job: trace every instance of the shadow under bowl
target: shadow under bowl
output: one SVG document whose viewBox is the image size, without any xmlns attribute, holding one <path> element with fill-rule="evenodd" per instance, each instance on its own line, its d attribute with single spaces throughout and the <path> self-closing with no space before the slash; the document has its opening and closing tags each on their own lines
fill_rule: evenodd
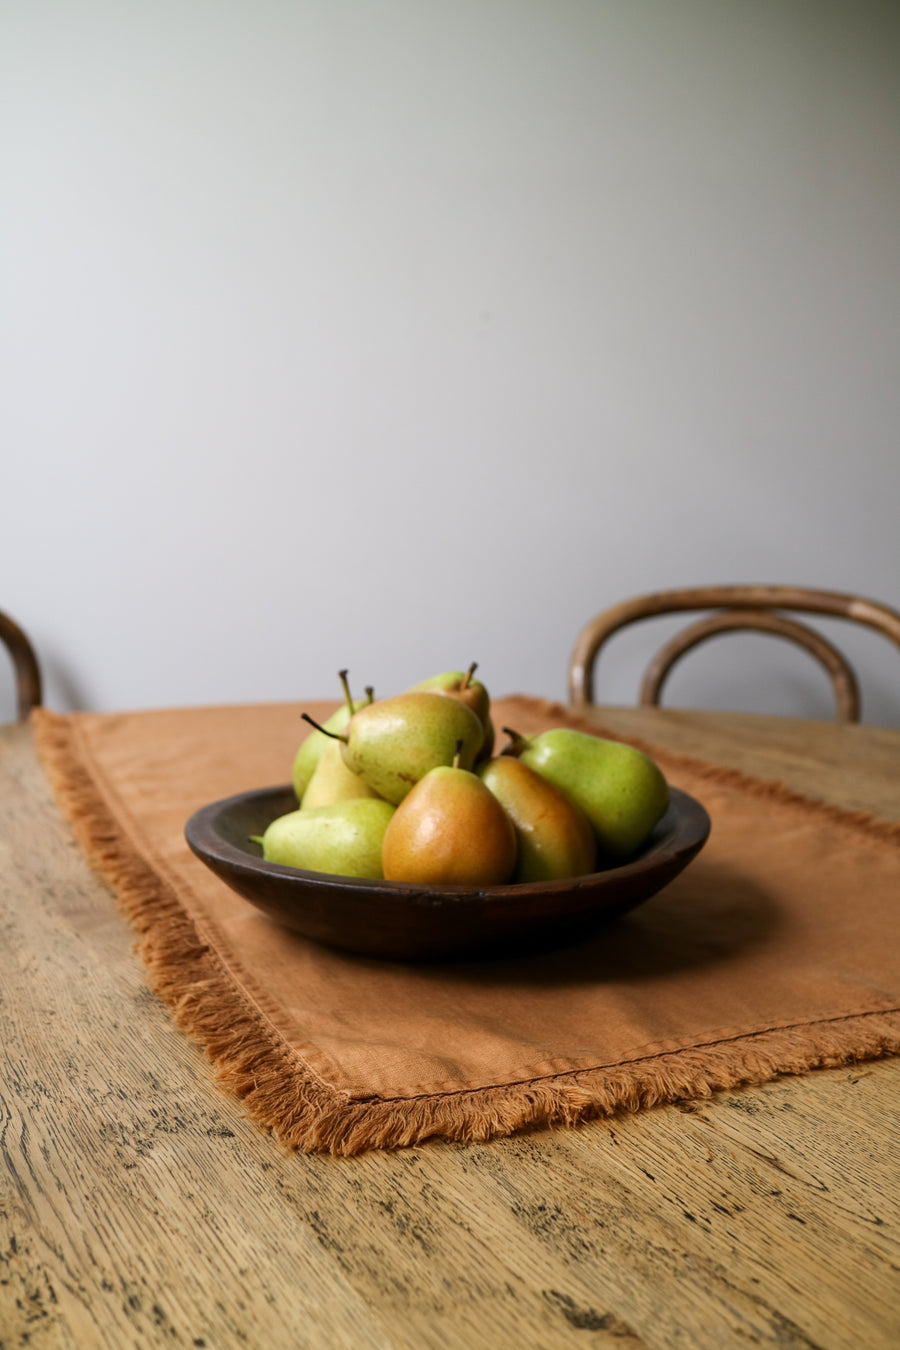
<svg viewBox="0 0 900 1350">
<path fill-rule="evenodd" d="M 296 809 L 296 800 L 289 784 L 242 793 L 209 804 L 190 816 L 184 834 L 193 853 L 235 892 L 284 926 L 327 946 L 369 957 L 406 961 L 440 961 L 511 955 L 573 941 L 649 899 L 681 873 L 706 843 L 711 821 L 703 806 L 685 792 L 671 788 L 669 808 L 637 855 L 623 864 L 584 876 L 557 881 L 482 887 L 440 887 L 345 877 L 296 869 L 265 861 L 250 835 L 261 835 L 274 818 Z"/>
</svg>

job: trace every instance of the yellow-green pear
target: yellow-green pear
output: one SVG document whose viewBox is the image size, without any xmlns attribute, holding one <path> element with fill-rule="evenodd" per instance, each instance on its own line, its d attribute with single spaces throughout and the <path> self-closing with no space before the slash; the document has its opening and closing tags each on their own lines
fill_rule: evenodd
<svg viewBox="0 0 900 1350">
<path fill-rule="evenodd" d="M 485 739 L 479 755 L 480 761 L 489 758 L 493 751 L 495 733 L 490 714 L 490 699 L 488 691 L 482 682 L 474 679 L 477 663 L 473 662 L 466 671 L 446 671 L 430 677 L 412 686 L 407 692 L 436 692 L 466 702 L 478 716 L 484 728 Z"/>
<path fill-rule="evenodd" d="M 463 742 L 459 761 L 462 767 L 471 769 L 483 743 L 483 727 L 477 715 L 464 703 L 432 692 L 413 692 L 384 699 L 362 708 L 351 717 L 344 732 L 338 735 L 346 765 L 363 779 L 379 796 L 396 805 L 430 769 L 452 763 L 457 740 Z"/>
<path fill-rule="evenodd" d="M 594 828 L 601 855 L 617 860 L 625 859 L 636 852 L 666 811 L 669 799 L 668 786 L 660 769 L 645 753 L 625 743 L 598 737 L 570 728 L 553 728 L 533 737 L 524 737 L 508 728 L 503 728 L 513 739 L 507 751 L 559 788 L 584 811 Z"/>
<path fill-rule="evenodd" d="M 383 866 L 385 879 L 431 885 L 462 885 L 479 886 L 505 883 L 512 877 L 516 856 L 516 839 L 513 825 L 498 801 L 477 775 L 454 764 L 435 767 L 425 774 L 400 803 L 385 832 L 383 844 Z"/>
<path fill-rule="evenodd" d="M 326 721 L 321 728 L 314 728 L 300 744 L 293 761 L 292 772 L 292 782 L 297 801 L 301 802 L 323 751 L 330 739 L 327 733 L 338 734 L 344 731 L 353 712 L 371 703 L 373 698 L 371 689 L 367 689 L 367 698 L 363 700 L 352 700 L 347 679 L 347 670 L 342 670 L 339 674 L 346 700 Z"/>
<path fill-rule="evenodd" d="M 382 879 L 382 843 L 387 826 L 395 810 L 388 802 L 373 798 L 358 798 L 334 804 L 290 812 L 278 818 L 269 825 L 260 839 L 264 860 L 304 870 L 355 877 Z"/>
<path fill-rule="evenodd" d="M 353 799 L 379 796 L 361 778 L 346 766 L 341 751 L 341 742 L 328 738 L 300 802 L 304 810 Z"/>
<path fill-rule="evenodd" d="M 597 843 L 593 828 L 584 812 L 558 788 L 519 759 L 501 755 L 478 769 L 480 778 L 496 797 L 514 824 L 517 842 L 517 859 L 513 878 L 514 882 L 537 882 L 586 875 L 596 870 Z"/>
</svg>

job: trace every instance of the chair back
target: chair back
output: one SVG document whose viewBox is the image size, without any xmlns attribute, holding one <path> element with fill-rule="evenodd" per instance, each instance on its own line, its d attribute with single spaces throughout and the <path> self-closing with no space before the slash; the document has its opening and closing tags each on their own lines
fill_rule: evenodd
<svg viewBox="0 0 900 1350">
<path fill-rule="evenodd" d="M 7 648 L 12 658 L 15 673 L 17 704 L 17 719 L 22 722 L 27 719 L 32 708 L 42 705 L 42 686 L 41 675 L 34 648 L 26 633 L 6 614 L 0 611 L 0 640 Z"/>
<path fill-rule="evenodd" d="M 644 673 L 638 701 L 643 705 L 659 705 L 665 681 L 675 665 L 687 652 L 718 634 L 751 629 L 789 640 L 805 649 L 826 669 L 835 695 L 837 721 L 858 722 L 861 704 L 856 676 L 845 656 L 819 633 L 781 611 L 810 613 L 846 619 L 873 628 L 900 647 L 900 612 L 876 601 L 846 593 L 809 588 L 777 585 L 749 585 L 745 586 L 709 586 L 661 591 L 639 596 L 602 611 L 580 631 L 571 655 L 568 674 L 570 703 L 583 706 L 594 704 L 594 671 L 602 646 L 618 631 L 635 622 L 672 612 L 712 610 L 713 614 L 689 625 L 658 651 Z"/>
</svg>

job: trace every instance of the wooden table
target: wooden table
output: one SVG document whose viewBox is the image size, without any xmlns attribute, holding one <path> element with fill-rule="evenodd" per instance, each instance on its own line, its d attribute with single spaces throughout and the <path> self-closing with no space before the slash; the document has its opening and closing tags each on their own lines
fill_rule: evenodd
<svg viewBox="0 0 900 1350">
<path fill-rule="evenodd" d="M 437 1143 L 349 1159 L 285 1154 L 214 1084 L 207 1061 L 147 990 L 128 929 L 106 887 L 90 872 L 52 798 L 26 726 L 0 728 L 0 1349 L 157 1347 L 542 1347 L 777 1347 L 863 1350 L 900 1345 L 900 1111 L 900 1060 L 871 1062 L 592 1124 L 469 1146 Z M 613 729 L 770 777 L 836 802 L 900 818 L 900 731 L 670 710 L 601 709 L 596 716 Z"/>
</svg>

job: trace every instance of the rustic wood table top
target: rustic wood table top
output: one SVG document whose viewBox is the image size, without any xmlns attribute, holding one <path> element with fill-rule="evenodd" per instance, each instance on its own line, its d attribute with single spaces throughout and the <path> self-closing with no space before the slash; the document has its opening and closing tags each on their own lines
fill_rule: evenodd
<svg viewBox="0 0 900 1350">
<path fill-rule="evenodd" d="M 0 1349 L 151 1350 L 156 1347 L 509 1347 L 782 1347 L 863 1350 L 900 1345 L 900 1110 L 900 1061 L 888 1058 L 561 1130 L 542 1131 L 475 1146 L 437 1143 L 343 1159 L 285 1153 L 216 1085 L 204 1054 L 175 1027 L 164 1005 L 148 992 L 129 930 L 105 884 L 91 872 L 54 802 L 26 725 L 0 728 Z M 602 708 L 596 719 L 614 730 L 768 777 L 842 805 L 900 818 L 900 731 L 725 714 Z"/>
</svg>

